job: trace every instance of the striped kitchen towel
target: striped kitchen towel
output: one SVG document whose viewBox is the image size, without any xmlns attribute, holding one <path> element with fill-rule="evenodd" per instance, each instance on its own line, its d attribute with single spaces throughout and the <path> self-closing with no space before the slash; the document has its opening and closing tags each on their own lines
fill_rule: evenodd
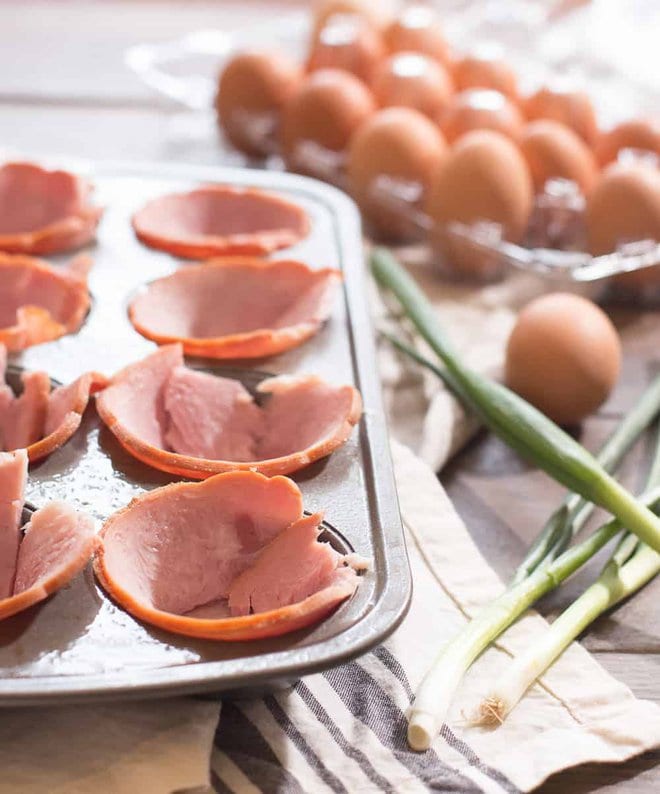
<svg viewBox="0 0 660 794">
<path fill-rule="evenodd" d="M 509 630 L 499 645 L 481 656 L 459 692 L 442 734 L 427 753 L 413 753 L 406 744 L 406 714 L 414 689 L 440 647 L 480 608 L 500 592 L 502 585 L 478 551 L 432 471 L 408 449 L 395 443 L 393 453 L 402 515 L 406 530 L 415 587 L 411 609 L 403 624 L 385 644 L 357 660 L 307 678 L 290 689 L 256 700 L 223 703 L 212 759 L 212 783 L 217 792 L 397 792 L 486 792 L 494 794 L 531 790 L 556 771 L 588 761 L 618 762 L 660 744 L 660 707 L 635 698 L 628 688 L 617 682 L 580 646 L 575 643 L 501 727 L 495 730 L 472 727 L 468 713 L 514 652 L 530 643 L 547 626 L 543 618 L 531 613 Z"/>
</svg>

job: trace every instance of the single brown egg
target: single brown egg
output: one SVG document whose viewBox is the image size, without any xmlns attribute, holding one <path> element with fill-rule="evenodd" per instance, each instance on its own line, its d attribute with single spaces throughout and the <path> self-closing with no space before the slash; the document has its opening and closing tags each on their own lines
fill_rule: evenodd
<svg viewBox="0 0 660 794">
<path fill-rule="evenodd" d="M 462 91 L 474 88 L 482 88 L 491 89 L 499 92 L 515 103 L 518 99 L 517 76 L 507 63 L 495 57 L 475 54 L 466 56 L 456 61 L 453 67 L 453 77 L 458 90 Z"/>
<path fill-rule="evenodd" d="M 312 28 L 312 39 L 314 39 L 332 16 L 339 14 L 356 14 L 361 16 L 370 24 L 376 28 L 384 27 L 389 21 L 390 16 L 387 12 L 387 3 L 380 2 L 376 4 L 367 0 L 321 0 L 316 3 L 313 11 Z"/>
<path fill-rule="evenodd" d="M 380 236 L 392 240 L 400 241 L 413 238 L 417 231 L 397 202 L 393 207 L 388 201 L 388 197 L 399 195 L 405 207 L 423 207 L 425 202 L 432 175 L 446 155 L 447 149 L 443 136 L 434 124 L 419 112 L 409 108 L 395 107 L 378 111 L 361 126 L 351 141 L 347 165 L 347 176 L 349 191 L 358 203 L 367 221 Z"/>
<path fill-rule="evenodd" d="M 399 52 L 385 60 L 377 72 L 373 84 L 373 89 L 376 100 L 381 107 L 401 106 L 414 108 L 434 120 L 446 109 L 453 90 L 453 84 L 447 71 L 434 60 L 422 54 L 411 52 Z"/>
<path fill-rule="evenodd" d="M 445 39 L 434 10 L 426 4 L 417 3 L 406 6 L 385 30 L 385 42 L 390 52 L 411 51 L 422 53 L 433 58 L 446 66 L 451 60 L 450 49 Z"/>
<path fill-rule="evenodd" d="M 367 85 L 371 85 L 378 67 L 386 56 L 386 52 L 381 33 L 358 14 L 336 14 L 329 17 L 312 42 L 307 67 L 309 71 L 329 68 L 347 71 L 364 81 Z"/>
<path fill-rule="evenodd" d="M 570 180 L 576 183 L 585 196 L 594 184 L 597 174 L 597 168 L 593 154 L 584 141 L 569 128 L 562 124 L 551 120 L 541 120 L 530 123 L 524 130 L 520 142 L 520 147 L 529 167 L 536 192 L 542 192 L 547 181 L 554 178 Z"/>
<path fill-rule="evenodd" d="M 526 306 L 520 314 L 508 342 L 506 353 L 505 379 L 508 386 L 558 424 L 571 426 L 577 424 L 601 406 L 607 398 L 618 380 L 621 362 L 621 346 L 618 333 L 609 318 L 597 305 L 580 296 L 564 293 L 553 293 L 538 298 Z"/>
<path fill-rule="evenodd" d="M 343 155 L 354 132 L 375 110 L 375 104 L 371 93 L 361 81 L 349 73 L 338 70 L 320 70 L 309 75 L 301 84 L 298 90 L 284 108 L 281 121 L 281 135 L 282 153 L 288 168 L 315 176 L 325 176 L 326 162 L 323 157 L 328 153 L 336 155 L 336 167 L 340 167 Z"/>
<path fill-rule="evenodd" d="M 479 129 L 490 129 L 501 133 L 514 140 L 518 140 L 524 127 L 524 119 L 517 107 L 500 92 L 482 89 L 470 89 L 456 94 L 451 98 L 445 111 L 439 115 L 437 120 L 448 142 L 452 143 L 467 132 Z"/>
<path fill-rule="evenodd" d="M 594 255 L 606 254 L 615 251 L 619 244 L 648 239 L 660 242 L 660 171 L 656 168 L 642 164 L 613 163 L 605 169 L 587 199 L 585 218 L 589 250 Z M 617 282 L 633 288 L 660 285 L 660 267 L 656 266 L 623 274 L 617 277 Z"/>
<path fill-rule="evenodd" d="M 237 148 L 253 156 L 262 156 L 271 152 L 282 108 L 296 90 L 302 78 L 301 70 L 284 56 L 276 53 L 254 52 L 242 52 L 230 59 L 221 73 L 215 102 L 219 122 L 230 142 Z"/>
<path fill-rule="evenodd" d="M 560 122 L 573 129 L 589 146 L 593 146 L 596 140 L 598 132 L 596 117 L 594 109 L 590 99 L 584 92 L 543 87 L 526 99 L 524 109 L 529 120 L 550 119 Z"/>
<path fill-rule="evenodd" d="M 660 124 L 652 120 L 636 119 L 620 123 L 608 131 L 601 134 L 598 139 L 596 147 L 596 154 L 601 165 L 606 165 L 616 160 L 621 149 L 635 149 L 650 152 L 660 156 Z"/>
<path fill-rule="evenodd" d="M 530 216 L 533 200 L 532 183 L 528 167 L 518 147 L 502 134 L 488 129 L 467 133 L 455 144 L 436 172 L 431 184 L 427 206 L 428 215 L 437 223 L 432 241 L 445 262 L 445 270 L 454 275 L 487 277 L 496 274 L 501 265 L 500 256 L 476 247 L 470 242 L 446 233 L 445 226 L 453 221 L 468 225 L 484 222 L 501 226 L 501 238 L 516 243 L 523 236 Z"/>
</svg>

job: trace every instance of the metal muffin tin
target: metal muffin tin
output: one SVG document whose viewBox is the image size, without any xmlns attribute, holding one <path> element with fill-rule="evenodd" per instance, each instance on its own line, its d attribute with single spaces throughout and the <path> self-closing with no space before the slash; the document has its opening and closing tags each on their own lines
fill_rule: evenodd
<svg viewBox="0 0 660 794">
<path fill-rule="evenodd" d="M 41 605 L 0 623 L 0 705 L 25 705 L 210 692 L 252 695 L 360 655 L 386 638 L 404 617 L 411 595 L 411 582 L 397 500 L 366 296 L 359 216 L 352 202 L 336 189 L 306 178 L 270 172 L 203 168 L 68 163 L 75 171 L 86 173 L 96 185 L 95 200 L 106 208 L 95 245 L 90 251 L 95 261 L 89 280 L 94 304 L 80 332 L 30 349 L 10 362 L 28 370 L 43 369 L 55 380 L 66 384 L 85 371 L 94 369 L 109 374 L 157 349 L 130 326 L 126 311 L 128 299 L 142 284 L 186 266 L 174 258 L 141 245 L 131 231 L 130 215 L 149 198 L 210 182 L 255 186 L 276 192 L 305 207 L 311 218 L 310 237 L 274 256 L 299 259 L 314 267 L 339 266 L 345 277 L 330 320 L 315 337 L 297 349 L 272 358 L 239 364 L 188 359 L 188 364 L 242 379 L 248 388 L 255 383 L 255 371 L 278 373 L 316 373 L 333 383 L 353 383 L 362 393 L 365 415 L 347 443 L 329 457 L 292 476 L 303 492 L 306 511 L 325 510 L 327 536 L 338 548 L 351 548 L 372 561 L 355 595 L 317 627 L 272 640 L 236 643 L 202 641 L 180 637 L 138 622 L 112 602 L 98 586 L 89 567 L 71 585 Z M 101 522 L 140 493 L 179 479 L 147 467 L 128 455 L 105 427 L 91 404 L 75 437 L 43 462 L 31 467 L 27 499 L 38 507 L 53 499 L 64 499 Z"/>
</svg>

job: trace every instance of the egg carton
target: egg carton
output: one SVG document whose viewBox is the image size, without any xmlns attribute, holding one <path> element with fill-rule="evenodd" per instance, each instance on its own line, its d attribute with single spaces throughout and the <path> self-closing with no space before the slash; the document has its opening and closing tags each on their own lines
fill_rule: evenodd
<svg viewBox="0 0 660 794">
<path fill-rule="evenodd" d="M 498 2 L 472 4 L 456 0 L 443 5 L 442 22 L 447 38 L 459 53 L 461 42 L 469 42 L 469 51 L 502 52 L 520 76 L 522 91 L 529 92 L 558 74 L 575 86 L 590 89 L 601 123 L 610 124 L 636 113 L 658 109 L 652 73 L 631 47 L 612 47 L 611 30 L 602 21 L 618 13 L 625 27 L 647 21 L 648 11 L 637 1 L 623 13 L 613 8 L 574 7 L 559 3 L 532 4 L 516 1 L 503 12 Z M 384 180 L 373 186 L 373 198 L 386 209 L 397 211 L 414 239 L 450 239 L 470 247 L 479 263 L 478 278 L 488 280 L 499 278 L 509 267 L 525 271 L 547 281 L 554 288 L 587 289 L 594 293 L 614 293 L 617 298 L 655 302 L 660 296 L 660 288 L 617 280 L 615 289 L 610 289 L 614 277 L 660 264 L 660 244 L 654 240 L 627 240 L 609 255 L 592 256 L 585 251 L 581 225 L 582 201 L 571 185 L 554 179 L 538 197 L 525 239 L 518 245 L 505 240 L 501 229 L 491 222 L 452 223 L 441 229 L 426 216 L 418 203 L 419 186 Z M 219 71 L 231 54 L 246 48 L 277 48 L 302 62 L 310 32 L 310 13 L 296 10 L 269 24 L 232 32 L 209 29 L 196 31 L 174 41 L 136 45 L 126 52 L 125 62 L 143 82 L 196 115 L 204 137 L 218 136 L 213 107 Z M 309 142 L 301 144 L 299 162 L 307 160 L 314 175 L 345 190 L 342 155 Z M 240 156 L 241 165 L 284 169 L 274 132 L 278 120 L 266 113 L 250 120 L 254 141 L 270 155 L 259 162 Z M 432 261 L 444 275 L 455 276 L 435 247 Z M 569 46 L 590 33 L 590 48 Z"/>
</svg>

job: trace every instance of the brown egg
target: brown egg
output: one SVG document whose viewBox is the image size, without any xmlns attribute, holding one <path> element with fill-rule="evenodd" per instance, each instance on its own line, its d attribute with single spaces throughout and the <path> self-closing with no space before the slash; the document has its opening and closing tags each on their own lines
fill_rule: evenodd
<svg viewBox="0 0 660 794">
<path fill-rule="evenodd" d="M 620 150 L 629 148 L 648 151 L 660 156 L 660 124 L 651 120 L 636 119 L 624 122 L 601 134 L 596 144 L 596 154 L 601 165 L 606 165 L 617 159 Z"/>
<path fill-rule="evenodd" d="M 427 56 L 412 52 L 399 52 L 385 60 L 377 72 L 373 84 L 373 91 L 379 105 L 383 107 L 402 106 L 414 108 L 434 120 L 446 109 L 453 90 L 453 84 L 446 70 L 435 61 Z"/>
<path fill-rule="evenodd" d="M 396 19 L 385 29 L 385 42 L 390 52 L 411 51 L 422 53 L 437 60 L 444 65 L 448 65 L 450 61 L 450 50 L 439 25 L 435 11 L 427 5 L 419 3 L 410 5 L 404 8 Z"/>
<path fill-rule="evenodd" d="M 373 82 L 376 71 L 387 54 L 380 32 L 366 21 L 362 16 L 355 14 L 337 14 L 330 17 L 312 42 L 307 65 L 309 71 L 330 68 L 343 70 L 351 73 L 369 85 Z"/>
<path fill-rule="evenodd" d="M 439 114 L 438 121 L 447 140 L 452 143 L 467 132 L 478 129 L 489 129 L 502 133 L 514 140 L 518 140 L 524 127 L 524 120 L 518 108 L 501 93 L 493 90 L 473 89 L 455 94 L 451 99 L 444 113 Z"/>
<path fill-rule="evenodd" d="M 591 190 L 597 175 L 597 167 L 592 152 L 582 139 L 569 128 L 558 122 L 547 120 L 541 120 L 530 123 L 524 130 L 520 142 L 520 147 L 529 167 L 536 192 L 542 192 L 547 180 L 558 178 L 574 181 L 585 195 Z"/>
<path fill-rule="evenodd" d="M 455 62 L 453 69 L 453 77 L 458 90 L 462 91 L 474 88 L 482 88 L 491 89 L 499 92 L 514 102 L 518 100 L 517 77 L 511 68 L 503 61 L 497 58 L 484 55 L 468 55 Z"/>
<path fill-rule="evenodd" d="M 281 124 L 281 135 L 282 153 L 289 169 L 317 176 L 324 174 L 316 169 L 314 151 L 310 159 L 305 150 L 309 145 L 340 154 L 344 152 L 354 132 L 375 111 L 375 103 L 370 92 L 362 82 L 349 73 L 338 70 L 319 70 L 306 78 L 283 110 Z"/>
<path fill-rule="evenodd" d="M 374 3 L 367 0 L 322 0 L 316 4 L 313 13 L 312 38 L 315 38 L 331 17 L 340 14 L 356 14 L 361 16 L 374 27 L 381 28 L 389 21 L 389 14 L 386 13 L 387 9 L 383 9 L 383 5 L 387 6 L 387 3 Z"/>
<path fill-rule="evenodd" d="M 543 87 L 526 99 L 523 107 L 529 120 L 546 119 L 551 119 L 562 123 L 571 128 L 590 146 L 594 145 L 598 132 L 594 108 L 588 96 L 584 92 Z"/>
<path fill-rule="evenodd" d="M 610 394 L 619 377 L 621 358 L 621 347 L 618 333 L 607 315 L 591 301 L 576 295 L 564 293 L 553 293 L 541 297 L 528 304 L 520 314 L 508 342 L 506 354 L 506 382 L 509 387 L 560 425 L 575 425 L 599 408 Z"/>
<path fill-rule="evenodd" d="M 272 139 L 276 130 L 282 108 L 298 87 L 302 77 L 300 69 L 285 57 L 275 53 L 253 52 L 243 52 L 231 58 L 220 75 L 216 104 L 219 122 L 228 138 L 235 147 L 251 155 L 257 156 L 267 154 L 272 148 Z"/>
<path fill-rule="evenodd" d="M 586 223 L 589 251 L 595 255 L 607 254 L 615 250 L 620 243 L 649 239 L 660 241 L 660 171 L 646 165 L 613 163 L 604 171 L 588 197 L 586 208 Z M 619 283 L 632 287 L 660 286 L 660 266 L 627 273 L 616 278 Z"/>
<path fill-rule="evenodd" d="M 406 200 L 414 206 L 423 207 L 432 175 L 446 155 L 447 149 L 445 141 L 437 127 L 422 114 L 410 108 L 396 107 L 378 111 L 361 126 L 351 141 L 347 165 L 347 174 L 349 190 L 361 208 L 366 219 L 381 237 L 399 241 L 413 238 L 417 230 L 396 205 L 393 209 L 377 193 L 378 188 L 387 190 L 389 180 L 394 180 L 406 193 Z"/>
<path fill-rule="evenodd" d="M 517 146 L 502 134 L 488 129 L 467 133 L 455 144 L 437 171 L 430 187 L 427 205 L 428 214 L 438 224 L 433 237 L 434 244 L 445 261 L 445 269 L 455 275 L 473 275 L 484 277 L 495 275 L 501 264 L 499 256 L 475 248 L 471 243 L 443 233 L 443 225 L 455 221 L 469 225 L 482 220 L 501 225 L 503 239 L 515 242 L 520 240 L 527 226 L 532 207 L 533 197 L 532 184 L 528 167 Z"/>
</svg>

